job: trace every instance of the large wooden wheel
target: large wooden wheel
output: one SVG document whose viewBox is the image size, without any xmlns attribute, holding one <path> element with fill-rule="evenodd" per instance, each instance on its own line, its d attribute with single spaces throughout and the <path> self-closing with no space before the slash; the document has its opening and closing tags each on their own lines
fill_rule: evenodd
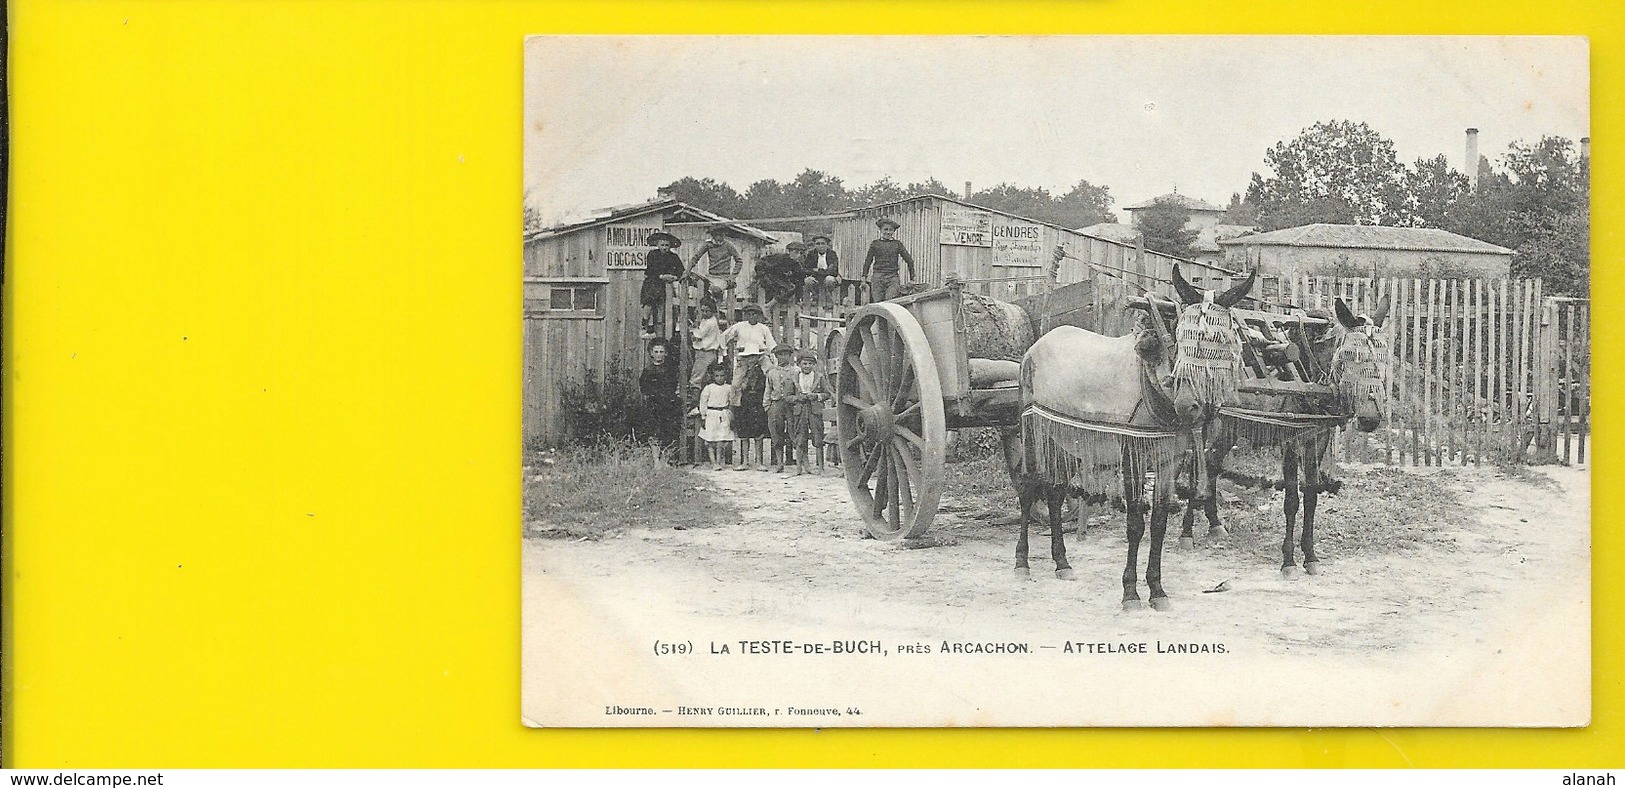
<svg viewBox="0 0 1625 788">
<path fill-rule="evenodd" d="M 884 540 L 922 537 L 928 529 L 938 505 L 944 474 L 946 427 L 940 382 L 929 344 L 913 315 L 897 304 L 881 302 L 864 307 L 848 322 L 838 370 L 837 422 L 842 462 L 851 496 L 872 536 Z"/>
</svg>

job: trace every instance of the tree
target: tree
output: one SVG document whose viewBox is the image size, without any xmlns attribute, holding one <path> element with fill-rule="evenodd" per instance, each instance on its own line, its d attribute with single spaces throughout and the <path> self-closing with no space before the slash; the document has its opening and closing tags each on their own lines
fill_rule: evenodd
<svg viewBox="0 0 1625 788">
<path fill-rule="evenodd" d="M 884 177 L 880 180 L 851 192 L 850 199 L 851 204 L 855 207 L 869 206 L 896 201 L 912 195 L 908 188 L 897 183 L 889 177 Z"/>
<path fill-rule="evenodd" d="M 1447 158 L 1442 154 L 1430 159 L 1418 159 L 1412 167 L 1405 170 L 1401 182 L 1401 192 L 1404 202 L 1396 208 L 1396 223 L 1404 226 L 1442 228 L 1449 226 L 1451 210 L 1468 194 L 1469 182 L 1466 176 L 1450 168 Z"/>
<path fill-rule="evenodd" d="M 1515 276 L 1538 276 L 1545 279 L 1548 292 L 1583 295 L 1589 289 L 1589 161 L 1578 156 L 1571 141 L 1560 137 L 1544 137 L 1536 143 L 1513 142 L 1501 159 L 1504 171 L 1485 165 L 1481 168 L 1477 188 L 1459 199 L 1448 214 L 1448 230 L 1516 250 L 1512 270 Z"/>
<path fill-rule="evenodd" d="M 1111 208 L 1114 202 L 1108 187 L 1094 185 L 1086 180 L 1080 179 L 1068 192 L 1057 200 L 1057 207 L 1060 218 L 1056 223 L 1069 228 L 1077 228 L 1100 223 L 1115 223 L 1117 219 Z"/>
<path fill-rule="evenodd" d="M 708 177 L 699 179 L 691 177 L 684 177 L 666 186 L 663 190 L 670 193 L 676 199 L 702 209 L 730 217 L 739 216 L 744 204 L 744 198 L 728 184 L 720 182 Z"/>
<path fill-rule="evenodd" d="M 1246 194 L 1246 202 L 1257 206 L 1261 229 L 1270 230 L 1310 223 L 1380 224 L 1393 222 L 1403 201 L 1401 181 L 1405 169 L 1397 160 L 1393 143 L 1362 122 L 1331 121 L 1314 124 L 1289 141 L 1279 142 L 1265 153 L 1265 163 L 1271 171 L 1269 178 L 1254 172 Z"/>
<path fill-rule="evenodd" d="M 1189 228 L 1190 211 L 1182 205 L 1172 200 L 1159 198 L 1149 207 L 1138 212 L 1137 225 L 1147 249 L 1174 256 L 1189 258 L 1196 253 L 1193 247 L 1198 235 L 1197 230 Z"/>
<path fill-rule="evenodd" d="M 1244 226 L 1258 226 L 1260 222 L 1258 207 L 1252 203 L 1244 201 L 1240 193 L 1232 193 L 1230 200 L 1225 213 L 1222 218 L 1222 223 L 1231 225 Z"/>
<path fill-rule="evenodd" d="M 1525 242 L 1517 248 L 1518 254 L 1513 257 L 1512 274 L 1518 277 L 1539 277 L 1545 280 L 1546 292 L 1551 295 L 1587 296 L 1589 289 L 1589 256 L 1590 216 L 1588 206 L 1556 217 L 1549 225 L 1537 228 Z"/>
<path fill-rule="evenodd" d="M 545 228 L 540 209 L 532 203 L 532 191 L 527 188 L 524 192 L 522 198 L 522 234 L 527 235 Z"/>
</svg>

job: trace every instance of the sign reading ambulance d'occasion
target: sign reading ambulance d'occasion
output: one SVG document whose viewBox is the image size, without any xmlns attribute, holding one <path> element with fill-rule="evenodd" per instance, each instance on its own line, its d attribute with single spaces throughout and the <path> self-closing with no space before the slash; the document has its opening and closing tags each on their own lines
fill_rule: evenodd
<svg viewBox="0 0 1625 788">
<path fill-rule="evenodd" d="M 649 247 L 647 240 L 649 235 L 661 229 L 657 226 L 634 226 L 612 225 L 606 228 L 605 265 L 607 269 L 626 268 L 643 268 Z"/>
<path fill-rule="evenodd" d="M 993 265 L 1016 266 L 1043 266 L 1045 261 L 1042 226 L 1003 216 L 995 216 L 992 228 L 992 261 Z"/>
<path fill-rule="evenodd" d="M 944 204 L 941 210 L 941 224 L 939 243 L 950 245 L 988 247 L 992 245 L 992 233 L 993 215 L 988 212 L 953 204 Z"/>
</svg>

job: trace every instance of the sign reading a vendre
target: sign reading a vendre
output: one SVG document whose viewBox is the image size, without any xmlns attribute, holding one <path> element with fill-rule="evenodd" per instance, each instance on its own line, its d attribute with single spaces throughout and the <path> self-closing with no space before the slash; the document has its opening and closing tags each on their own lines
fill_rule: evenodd
<svg viewBox="0 0 1625 788">
<path fill-rule="evenodd" d="M 941 226 L 938 243 L 949 245 L 988 247 L 993 245 L 992 236 L 993 215 L 988 212 L 953 204 L 944 204 L 941 210 Z"/>
</svg>

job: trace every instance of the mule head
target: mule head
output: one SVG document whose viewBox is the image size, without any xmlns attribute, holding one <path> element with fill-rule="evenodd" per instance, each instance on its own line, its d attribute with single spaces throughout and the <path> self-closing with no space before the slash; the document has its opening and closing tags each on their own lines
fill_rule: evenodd
<svg viewBox="0 0 1625 788">
<path fill-rule="evenodd" d="M 1173 361 L 1173 403 L 1180 419 L 1188 423 L 1213 417 L 1220 406 L 1236 400 L 1241 373 L 1241 340 L 1229 309 L 1248 295 L 1256 281 L 1256 270 L 1242 282 L 1218 294 L 1201 290 L 1185 280 L 1176 265 L 1173 269 L 1173 286 L 1183 303 L 1175 333 L 1175 357 Z"/>
<path fill-rule="evenodd" d="M 1334 302 L 1335 322 L 1318 345 L 1329 355 L 1326 381 L 1335 391 L 1343 407 L 1353 415 L 1356 428 L 1363 432 L 1373 432 L 1382 424 L 1383 405 L 1390 393 L 1387 366 L 1387 345 L 1381 330 L 1388 314 L 1390 302 L 1386 295 L 1379 304 L 1374 315 L 1357 314 L 1340 298 Z"/>
</svg>

